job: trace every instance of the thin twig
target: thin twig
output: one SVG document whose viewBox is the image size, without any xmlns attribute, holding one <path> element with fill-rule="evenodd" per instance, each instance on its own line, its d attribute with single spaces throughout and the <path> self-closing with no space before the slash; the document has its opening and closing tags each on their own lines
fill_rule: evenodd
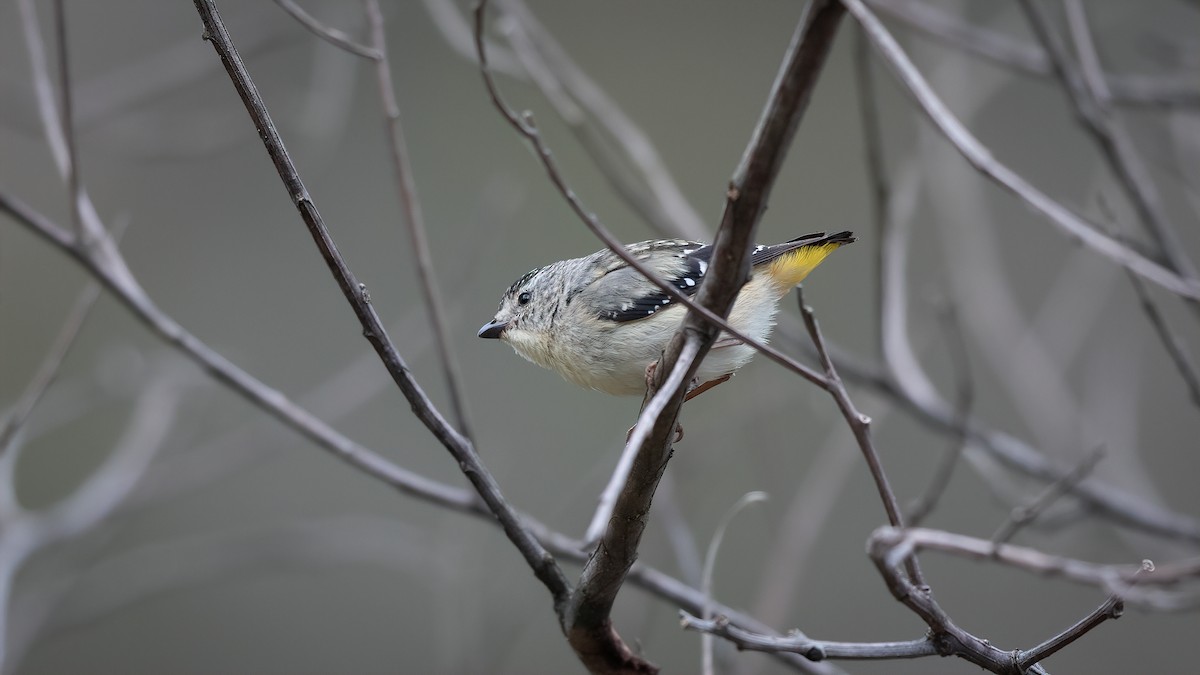
<svg viewBox="0 0 1200 675">
<path fill-rule="evenodd" d="M 952 436 L 950 445 L 934 470 L 933 477 L 925 491 L 908 508 L 908 521 L 910 526 L 918 526 L 935 508 L 948 486 L 958 461 L 966 449 L 968 442 L 967 424 L 974 402 L 974 387 L 966 341 L 952 300 L 948 298 L 938 313 L 955 375 L 955 413 L 957 430 Z"/>
<path fill-rule="evenodd" d="M 819 386 L 824 386 L 824 378 L 819 373 L 772 347 L 749 336 L 733 327 L 719 314 L 699 304 L 699 300 L 684 294 L 672 284 L 666 281 L 627 251 L 622 243 L 607 229 L 593 212 L 587 210 L 560 170 L 530 113 L 519 114 L 504 101 L 493 78 L 487 55 L 481 20 L 480 6 L 476 7 L 476 46 L 480 61 L 480 71 L 490 100 L 507 121 L 532 147 L 552 183 L 586 227 L 616 255 L 678 303 L 697 313 L 723 330 L 782 366 Z M 712 274 L 711 268 L 706 278 Z"/>
<path fill-rule="evenodd" d="M 1107 620 L 1120 618 L 1124 610 L 1124 603 L 1117 595 L 1112 595 L 1088 615 L 1064 631 L 1030 650 L 1019 653 L 1015 658 L 1018 668 L 1022 671 L 1058 652 Z"/>
<path fill-rule="evenodd" d="M 1071 492 L 1076 485 L 1090 475 L 1104 455 L 1104 446 L 1098 446 L 1089 453 L 1069 472 L 1063 475 L 1061 479 L 1050 484 L 1033 500 L 1029 504 L 1013 508 L 1008 519 L 993 534 L 992 541 L 997 544 L 1006 543 L 1023 528 L 1033 522 L 1060 498 Z"/>
<path fill-rule="evenodd" d="M 1041 6 L 1032 0 L 1021 0 L 1021 5 L 1033 30 L 1048 54 L 1055 73 L 1059 77 L 1080 120 L 1096 141 L 1107 164 L 1157 245 L 1157 250 L 1172 270 L 1189 282 L 1196 281 L 1196 270 L 1177 234 L 1178 229 L 1168 218 L 1161 195 L 1127 130 L 1108 108 L 1106 102 L 1110 96 L 1083 8 L 1076 2 L 1064 0 L 1069 28 L 1082 67 L 1077 69 L 1050 18 Z M 1193 304 L 1193 308 L 1200 312 L 1200 304 Z"/>
<path fill-rule="evenodd" d="M 1200 282 L 1182 276 L 1107 235 L 1098 227 L 1039 190 L 1007 166 L 996 160 L 988 149 L 964 126 L 937 95 L 891 34 L 862 0 L 841 0 L 845 6 L 863 26 L 884 58 L 930 120 L 973 167 L 1033 207 L 1066 234 L 1100 254 L 1177 294 L 1192 299 L 1200 299 Z"/>
<path fill-rule="evenodd" d="M 902 22 L 907 26 L 951 47 L 1025 74 L 1046 77 L 1054 76 L 1053 67 L 1046 52 L 1037 45 L 966 22 L 928 0 L 869 0 L 869 4 L 877 11 Z M 1112 102 L 1121 104 L 1139 106 L 1189 106 L 1200 105 L 1200 89 L 1193 73 L 1182 72 L 1163 76 L 1104 74 L 1111 88 Z"/>
<path fill-rule="evenodd" d="M 797 653 L 812 661 L 823 661 L 827 659 L 862 660 L 887 660 L 915 658 L 938 655 L 938 650 L 933 641 L 927 638 L 901 642 L 859 643 L 816 640 L 802 636 L 775 636 L 756 633 L 734 625 L 726 617 L 719 615 L 711 620 L 696 617 L 680 609 L 680 623 L 683 628 L 726 639 L 742 650 L 769 652 L 790 652 Z"/>
<path fill-rule="evenodd" d="M 704 221 L 683 195 L 650 138 L 592 78 L 572 60 L 567 52 L 541 24 L 521 0 L 504 0 L 499 3 L 504 13 L 511 16 L 506 34 L 514 51 L 532 78 L 596 163 L 608 181 L 622 198 L 663 236 L 705 240 L 710 236 Z M 620 150 L 620 159 L 613 156 L 612 144 Z"/>
<path fill-rule="evenodd" d="M 393 170 L 398 184 L 397 191 L 405 216 L 405 220 L 417 265 L 417 271 L 442 369 L 460 433 L 468 439 L 473 439 L 469 415 L 459 367 L 451 348 L 442 294 L 437 282 L 432 255 L 428 241 L 423 213 L 417 194 L 413 170 L 410 161 L 389 63 L 383 16 L 377 0 L 365 0 L 366 11 L 373 47 L 378 56 L 375 60 L 378 87 L 385 116 Z"/>
<path fill-rule="evenodd" d="M 1143 281 L 1136 275 L 1126 272 L 1140 305 L 1169 357 L 1174 364 L 1188 391 L 1191 400 L 1196 407 L 1200 408 L 1200 374 L 1192 360 L 1183 341 L 1171 328 Z"/>
<path fill-rule="evenodd" d="M 702 614 L 702 619 L 707 620 L 713 617 L 711 602 L 713 596 L 713 577 L 715 573 L 717 555 L 719 551 L 726 532 L 734 517 L 751 504 L 767 500 L 767 493 L 755 491 L 745 494 L 727 510 L 718 523 L 706 552 L 700 589 L 707 599 Z M 701 637 L 702 675 L 714 675 L 714 642 L 711 635 L 706 634 Z"/>
<path fill-rule="evenodd" d="M 74 230 L 78 236 L 83 233 L 79 207 L 80 199 L 80 186 L 78 152 L 73 123 L 73 104 L 65 11 L 64 0 L 54 0 L 56 46 L 58 54 L 58 81 L 61 119 L 60 123 L 67 153 L 68 165 L 66 182 L 71 206 L 70 211 Z"/>
<path fill-rule="evenodd" d="M 347 438 L 292 402 L 279 391 L 273 390 L 224 359 L 182 328 L 170 317 L 143 298 L 140 289 L 127 287 L 120 277 L 93 262 L 90 256 L 75 245 L 70 233 L 0 189 L 0 210 L 72 258 L 166 343 L 199 365 L 207 372 L 271 416 L 357 469 L 411 497 L 456 512 L 472 516 L 497 527 L 503 526 L 471 491 L 442 483 L 408 471 Z M 700 591 L 651 567 L 638 563 L 629 571 L 629 582 L 674 604 L 699 614 L 706 600 Z M 581 542 L 554 531 L 523 514 L 526 523 L 555 555 L 580 564 L 589 558 Z M 749 629 L 765 633 L 770 628 L 729 607 L 714 603 L 713 609 Z"/>
<path fill-rule="evenodd" d="M 800 309 L 804 322 L 830 384 L 829 391 L 851 430 L 864 457 L 881 499 L 890 524 L 897 528 L 905 528 L 903 515 L 874 445 L 870 429 L 871 419 L 856 409 L 829 355 L 817 320 L 811 307 L 805 304 L 802 288 L 797 287 L 797 296 Z M 924 586 L 924 580 L 916 561 L 913 557 L 908 562 L 910 578 L 916 586 Z"/>
<path fill-rule="evenodd" d="M 59 373 L 67 355 L 76 343 L 82 329 L 100 293 L 100 285 L 90 280 L 79 294 L 37 370 L 0 429 L 0 457 L 7 453 L 11 444 L 17 437 L 23 426 Z"/>
<path fill-rule="evenodd" d="M 378 61 L 384 58 L 382 51 L 377 47 L 373 48 L 360 44 L 343 31 L 326 25 L 308 13 L 293 0 L 274 0 L 276 4 L 313 34 L 331 44 L 358 56 L 374 61 Z"/>
<path fill-rule="evenodd" d="M 283 183 L 343 294 L 359 320 L 365 336 L 410 404 L 414 413 L 452 455 L 483 501 L 501 522 L 505 533 L 552 596 L 557 610 L 561 610 L 569 591 L 569 585 L 553 558 L 529 531 L 518 514 L 503 496 L 494 478 L 486 468 L 470 440 L 455 430 L 440 413 L 417 382 L 392 341 L 361 284 L 345 263 L 287 152 L 262 98 L 243 64 L 212 0 L 195 0 L 195 5 L 205 27 L 204 37 L 213 45 L 254 123 Z"/>
</svg>

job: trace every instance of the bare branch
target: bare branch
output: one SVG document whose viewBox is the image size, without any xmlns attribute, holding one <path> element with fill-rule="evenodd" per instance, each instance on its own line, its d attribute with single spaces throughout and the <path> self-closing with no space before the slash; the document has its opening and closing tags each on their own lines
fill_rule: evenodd
<svg viewBox="0 0 1200 675">
<path fill-rule="evenodd" d="M 1043 193 L 1005 165 L 997 161 L 990 152 L 950 111 L 929 85 L 887 29 L 861 0 L 843 0 L 845 6 L 863 26 L 880 52 L 929 119 L 971 165 L 1041 213 L 1066 234 L 1104 256 L 1174 293 L 1190 299 L 1200 299 L 1200 284 L 1193 279 L 1185 278 L 1103 233 L 1101 229 Z"/>
<path fill-rule="evenodd" d="M 1013 508 L 1007 521 L 999 527 L 992 537 L 992 541 L 998 544 L 1010 541 L 1020 529 L 1033 522 L 1056 501 L 1068 493 L 1091 473 L 1104 455 L 1104 446 L 1098 446 L 1084 457 L 1074 469 L 1049 485 L 1029 504 Z"/>
<path fill-rule="evenodd" d="M 510 44 L 532 78 L 593 159 L 619 195 L 657 230 L 665 236 L 704 240 L 709 237 L 708 228 L 678 187 L 651 140 L 593 79 L 571 59 L 569 55 L 520 0 L 503 0 L 499 6 L 514 19 L 505 24 Z M 621 159 L 614 158 L 610 143 L 615 143 L 621 154 Z"/>
<path fill-rule="evenodd" d="M 893 527 L 904 528 L 904 518 L 874 445 L 870 430 L 871 419 L 857 410 L 839 376 L 826 348 L 818 323 L 811 307 L 804 303 L 802 288 L 797 288 L 797 296 L 802 316 L 811 339 L 820 359 L 830 385 L 828 389 L 852 432 L 863 455 L 882 501 L 889 521 Z M 925 584 L 915 557 L 907 561 L 909 574 L 913 583 L 920 586 Z"/>
<path fill-rule="evenodd" d="M 1107 620 L 1120 618 L 1124 610 L 1124 602 L 1114 595 L 1110 597 L 1092 612 L 1066 630 L 1034 648 L 1026 652 L 1021 652 L 1018 658 L 1018 665 L 1021 669 L 1025 669 L 1049 657 L 1080 638 Z"/>
<path fill-rule="evenodd" d="M 308 13 L 293 0 L 273 0 L 277 5 L 313 34 L 325 41 L 352 54 L 374 61 L 379 61 L 385 57 L 378 47 L 373 48 L 360 44 L 343 31 L 324 24 Z"/>
<path fill-rule="evenodd" d="M 1060 78 L 1079 119 L 1095 139 L 1107 163 L 1156 243 L 1159 254 L 1169 263 L 1169 267 L 1190 283 L 1196 281 L 1196 271 L 1177 233 L 1177 227 L 1168 219 L 1161 195 L 1127 130 L 1106 106 L 1111 94 L 1103 75 L 1084 11 L 1080 3 L 1064 0 L 1069 28 L 1082 67 L 1077 70 L 1046 12 L 1033 0 L 1021 0 L 1021 5 L 1035 34 L 1041 42 L 1050 58 L 1055 74 Z"/>
<path fill-rule="evenodd" d="M 1156 334 L 1183 381 L 1195 406 L 1200 407 L 1200 374 L 1188 353 L 1184 342 L 1172 329 L 1142 280 L 1132 273 L 1126 273 L 1133 287 L 1139 303 Z"/>
<path fill-rule="evenodd" d="M 947 298 L 939 313 L 950 357 L 955 372 L 956 390 L 954 407 L 958 430 L 951 436 L 951 444 L 936 467 L 926 491 L 911 504 L 908 512 L 909 526 L 917 526 L 933 511 L 948 486 L 958 461 L 967 448 L 967 427 L 974 401 L 974 387 L 966 342 L 952 300 Z"/>
<path fill-rule="evenodd" d="M 437 282 L 422 209 L 417 194 L 413 170 L 411 165 L 390 69 L 383 18 L 377 0 L 367 0 L 365 4 L 373 47 L 378 56 L 375 60 L 377 80 L 382 104 L 387 122 L 386 127 L 390 144 L 390 154 L 397 183 L 397 191 L 405 216 L 405 220 L 417 265 L 417 270 L 442 369 L 460 433 L 473 440 L 466 399 L 459 367 L 451 348 L 442 294 Z"/>
<path fill-rule="evenodd" d="M 187 331 L 150 301 L 140 286 L 130 286 L 128 281 L 94 259 L 92 255 L 73 244 L 74 239 L 65 230 L 0 189 L 0 210 L 72 257 L 158 336 L 215 378 L 287 426 L 347 463 L 402 492 L 463 512 L 473 512 L 482 508 L 477 499 L 468 491 L 442 484 L 406 470 L 365 447 L 350 440 L 276 390 L 267 386 L 230 362 Z"/>
<path fill-rule="evenodd" d="M 712 617 L 711 600 L 713 596 L 713 577 L 716 565 L 716 559 L 726 532 L 734 517 L 751 504 L 767 500 L 768 496 L 763 492 L 756 491 L 747 493 L 729 508 L 718 523 L 706 552 L 703 569 L 703 575 L 700 591 L 709 599 L 706 603 L 701 617 L 706 620 Z M 703 635 L 701 639 L 702 669 L 703 675 L 714 675 L 714 645 L 711 635 Z"/>
<path fill-rule="evenodd" d="M 552 594 L 560 610 L 569 592 L 569 585 L 553 558 L 529 531 L 520 516 L 504 498 L 495 480 L 482 462 L 471 441 L 451 427 L 425 394 L 389 337 L 365 292 L 365 285 L 359 283 L 342 258 L 287 152 L 266 108 L 236 50 L 212 0 L 195 0 L 195 5 L 205 26 L 205 37 L 212 44 L 243 101 L 286 188 L 342 292 L 362 325 L 365 336 L 412 407 L 414 413 L 456 460 L 479 495 L 500 521 L 505 532 L 538 578 Z"/>
<path fill-rule="evenodd" d="M 828 659 L 863 660 L 887 660 L 913 658 L 939 655 L 934 642 L 927 638 L 902 642 L 858 643 L 815 640 L 802 636 L 791 635 L 780 637 L 756 633 L 731 624 L 725 616 L 718 616 L 712 620 L 701 619 L 681 610 L 680 615 L 682 628 L 724 638 L 743 650 L 770 652 L 790 652 L 797 653 L 812 661 L 822 661 Z"/>
<path fill-rule="evenodd" d="M 1050 58 L 1039 46 L 965 22 L 927 0 L 869 0 L 871 6 L 878 11 L 902 22 L 907 26 L 949 46 L 1026 74 L 1051 78 L 1055 74 Z M 1111 101 L 1133 106 L 1200 105 L 1200 88 L 1191 72 L 1162 76 L 1105 74 L 1111 88 Z"/>
<path fill-rule="evenodd" d="M 89 282 L 79 294 L 40 365 L 0 429 L 0 456 L 6 454 L 27 420 L 47 390 L 57 377 L 65 358 L 75 343 L 100 293 L 100 286 L 94 282 Z"/>
<path fill-rule="evenodd" d="M 58 81 L 61 118 L 60 123 L 68 157 L 67 186 L 74 229 L 77 234 L 83 233 L 79 210 L 80 196 L 79 192 L 80 188 L 78 152 L 74 129 L 72 95 L 64 0 L 54 0 L 55 20 L 55 31 L 58 61 Z"/>
</svg>

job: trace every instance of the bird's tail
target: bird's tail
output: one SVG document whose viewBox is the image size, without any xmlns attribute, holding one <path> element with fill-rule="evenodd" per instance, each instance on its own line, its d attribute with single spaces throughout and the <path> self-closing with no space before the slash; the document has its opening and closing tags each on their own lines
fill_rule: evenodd
<svg viewBox="0 0 1200 675">
<path fill-rule="evenodd" d="M 844 231 L 831 235 L 820 233 L 807 235 L 776 246 L 767 247 L 763 252 L 765 259 L 759 262 L 766 267 L 765 271 L 784 294 L 799 283 L 832 252 L 841 246 L 856 241 L 851 231 Z"/>
</svg>

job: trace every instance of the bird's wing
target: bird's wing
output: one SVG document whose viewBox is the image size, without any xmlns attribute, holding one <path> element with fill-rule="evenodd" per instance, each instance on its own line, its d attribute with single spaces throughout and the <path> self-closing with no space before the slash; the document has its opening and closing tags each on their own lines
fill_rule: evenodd
<svg viewBox="0 0 1200 675">
<path fill-rule="evenodd" d="M 649 263 L 652 269 L 681 292 L 689 297 L 695 294 L 711 260 L 713 245 L 675 239 L 645 241 L 627 246 L 627 250 L 641 261 Z M 619 322 L 630 321 L 647 318 L 676 301 L 644 277 L 616 254 L 607 250 L 600 253 L 602 258 L 597 279 L 613 274 L 629 277 L 612 284 L 606 283 L 605 287 L 631 290 L 624 296 L 600 299 L 599 318 Z M 751 250 L 751 267 L 756 268 L 798 248 L 815 244 L 846 243 L 854 240 L 850 232 L 843 232 L 827 236 L 822 232 L 807 235 L 779 244 L 767 246 L 760 245 Z"/>
</svg>

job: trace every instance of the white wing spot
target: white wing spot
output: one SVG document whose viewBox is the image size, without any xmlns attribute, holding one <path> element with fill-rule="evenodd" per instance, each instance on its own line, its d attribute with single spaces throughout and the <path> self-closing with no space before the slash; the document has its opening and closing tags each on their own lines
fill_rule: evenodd
<svg viewBox="0 0 1200 675">
<path fill-rule="evenodd" d="M 700 273 L 701 277 L 705 274 L 708 266 L 707 262 L 700 260 L 702 261 L 698 261 Z"/>
<path fill-rule="evenodd" d="M 767 247 L 763 245 L 757 245 L 754 250 L 753 253 L 758 253 L 765 249 Z"/>
<path fill-rule="evenodd" d="M 696 285 L 696 281 L 689 277 L 688 278 L 684 278 L 684 283 L 689 287 L 693 287 Z"/>
</svg>

